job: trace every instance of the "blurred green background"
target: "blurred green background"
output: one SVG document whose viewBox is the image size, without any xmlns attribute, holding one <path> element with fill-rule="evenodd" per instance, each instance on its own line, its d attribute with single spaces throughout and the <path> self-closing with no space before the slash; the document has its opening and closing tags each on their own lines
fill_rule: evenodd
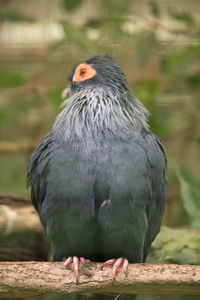
<svg viewBox="0 0 200 300">
<path fill-rule="evenodd" d="M 62 90 L 68 85 L 66 75 L 72 65 L 96 53 L 104 53 L 111 54 L 125 71 L 130 86 L 136 96 L 141 100 L 151 113 L 150 123 L 152 131 L 162 139 L 167 151 L 168 161 L 168 175 L 169 189 L 167 207 L 161 233 L 153 244 L 153 250 L 149 257 L 149 261 L 195 264 L 200 264 L 200 125 L 200 2 L 196 0 L 156 0 L 152 1 L 144 0 L 38 0 L 34 1 L 16 0 L 0 0 L 0 163 L 1 167 L 0 178 L 0 193 L 28 195 L 26 187 L 26 169 L 30 154 L 41 137 L 51 130 L 54 119 L 60 110 Z M 193 299 L 196 296 L 168 297 L 164 299 Z M 163 299 L 162 297 L 144 297 L 140 299 Z"/>
</svg>

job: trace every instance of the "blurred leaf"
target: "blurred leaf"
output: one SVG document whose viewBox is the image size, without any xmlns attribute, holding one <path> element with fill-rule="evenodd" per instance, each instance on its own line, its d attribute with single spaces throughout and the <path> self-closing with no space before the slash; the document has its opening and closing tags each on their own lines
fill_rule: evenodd
<svg viewBox="0 0 200 300">
<path fill-rule="evenodd" d="M 153 16 L 155 17 L 159 17 L 160 15 L 160 10 L 157 3 L 153 1 L 149 2 L 150 11 Z"/>
<path fill-rule="evenodd" d="M 152 245 L 154 249 L 152 253 L 151 253 L 149 257 L 149 261 L 155 262 L 156 260 L 158 263 L 158 256 L 160 256 L 159 263 L 165 263 L 170 262 L 182 264 L 200 264 L 200 236 L 199 232 L 194 231 L 180 228 L 176 229 L 163 226 L 160 232 L 155 240 Z"/>
<path fill-rule="evenodd" d="M 5 20 L 13 22 L 34 22 L 34 19 L 33 18 L 20 13 L 19 11 L 13 10 L 0 10 L 0 21 L 5 21 Z"/>
<path fill-rule="evenodd" d="M 173 131 L 178 133 L 179 132 L 183 132 L 187 130 L 191 123 L 191 119 L 189 114 L 184 112 L 180 110 L 176 110 L 173 112 L 174 113 L 169 115 L 169 120 L 168 118 L 170 125 L 169 123 L 167 127 L 172 133 Z"/>
<path fill-rule="evenodd" d="M 49 100 L 53 103 L 55 110 L 56 115 L 60 110 L 60 107 L 63 100 L 61 98 L 61 94 L 64 88 L 62 87 L 57 87 L 53 88 L 50 88 L 47 93 L 47 96 Z"/>
<path fill-rule="evenodd" d="M 15 72 L 8 71 L 3 69 L 0 69 L 0 87 L 14 87 L 19 86 L 23 84 L 24 84 L 25 80 L 22 74 Z"/>
<path fill-rule="evenodd" d="M 72 45 L 72 48 L 70 45 L 71 50 L 73 51 L 73 55 L 77 57 L 77 60 L 80 59 L 80 55 L 83 55 L 84 52 L 88 51 L 88 49 L 92 52 L 90 53 L 95 53 L 99 51 L 100 48 L 97 40 L 94 41 L 88 38 L 87 31 L 88 28 L 83 27 L 81 28 L 78 27 L 67 21 L 66 21 L 62 23 L 65 31 L 66 41 Z M 81 53 L 80 51 L 81 48 Z"/>
<path fill-rule="evenodd" d="M 183 163 L 184 164 L 180 164 L 178 168 L 178 172 L 181 174 L 184 174 L 182 175 L 184 178 L 184 180 L 188 182 L 188 184 L 192 185 L 196 185 L 196 182 L 194 177 L 192 173 L 190 168 L 186 165 Z M 176 170 L 176 179 L 177 177 L 177 168 Z"/>
<path fill-rule="evenodd" d="M 194 19 L 191 14 L 182 12 L 183 13 L 177 12 L 175 11 L 170 8 L 168 10 L 170 16 L 174 19 L 178 21 L 183 22 L 189 25 L 195 24 L 194 23 Z"/>
<path fill-rule="evenodd" d="M 62 100 L 61 99 L 61 94 L 64 88 L 62 87 L 57 87 L 53 88 L 50 88 L 47 93 L 48 97 L 56 106 L 60 104 L 61 104 Z"/>
<path fill-rule="evenodd" d="M 140 300 L 165 300 L 163 296 L 161 295 L 162 296 L 156 295 L 137 295 L 137 298 L 135 299 Z"/>
<path fill-rule="evenodd" d="M 61 294 L 55 293 L 57 294 L 51 294 L 41 299 L 42 300 L 77 300 L 77 298 L 80 298 L 76 296 L 78 295 L 74 293 L 65 294 Z M 81 298 L 87 299 L 87 295 L 86 297 L 80 297 Z M 88 298 L 92 300 L 93 297 L 90 297 Z"/>
<path fill-rule="evenodd" d="M 82 0 L 62 0 L 63 4 L 63 6 L 67 11 L 71 12 L 78 8 L 82 2 Z"/>
<path fill-rule="evenodd" d="M 147 80 L 149 81 L 145 81 L 138 85 L 136 89 L 136 94 L 141 101 L 147 106 L 153 105 L 152 104 L 153 98 L 154 98 L 156 93 L 158 90 L 159 86 L 159 82 L 155 80 Z"/>
<path fill-rule="evenodd" d="M 119 20 L 122 16 L 122 14 L 124 14 L 128 12 L 130 12 L 130 8 L 131 8 L 133 4 L 133 0 L 125 0 L 127 1 L 121 0 L 108 0 L 110 1 L 105 0 L 101 0 L 102 6 L 103 9 L 106 15 L 106 16 L 110 16 L 111 18 L 114 16 L 118 16 Z"/>
<path fill-rule="evenodd" d="M 171 296 L 165 295 L 137 295 L 137 300 L 170 300 L 168 299 L 173 300 L 199 300 L 199 295 L 173 295 L 175 296 L 169 295 Z M 68 300 L 68 299 L 62 299 L 64 300 Z M 69 300 L 72 300 L 70 298 Z M 59 300 L 61 300 L 60 298 Z"/>
<path fill-rule="evenodd" d="M 94 29 L 99 28 L 102 23 L 102 21 L 98 19 L 94 19 L 92 18 L 89 20 L 88 21 L 86 25 L 87 27 L 94 28 Z"/>
<path fill-rule="evenodd" d="M 160 85 L 160 81 L 158 80 L 147 80 L 138 85 L 136 89 L 135 90 L 135 94 L 150 112 L 150 117 L 149 122 L 151 130 L 161 137 L 161 138 L 165 136 L 168 130 L 169 125 L 167 125 L 168 123 L 164 120 L 168 120 L 171 114 L 167 112 L 155 104 L 155 100 L 159 94 Z"/>
<path fill-rule="evenodd" d="M 177 298 L 174 299 L 178 300 L 199 300 L 199 295 L 182 295 Z"/>
<path fill-rule="evenodd" d="M 182 77 L 186 73 L 188 69 L 192 64 L 196 64 L 196 63 L 200 58 L 200 45 L 191 45 L 193 46 L 188 46 L 181 49 L 177 51 L 173 51 L 170 55 L 166 54 L 164 55 L 161 61 L 161 66 L 163 71 L 176 76 L 178 75 Z"/>
<path fill-rule="evenodd" d="M 136 48 L 139 59 L 139 62 L 142 67 L 144 67 L 148 62 L 152 55 L 153 48 L 155 47 L 156 41 L 154 33 L 151 31 L 147 32 L 140 33 L 140 36 L 137 37 L 137 39 L 135 39 L 136 43 Z"/>
<path fill-rule="evenodd" d="M 27 194 L 28 192 L 26 188 L 26 176 L 27 162 L 30 155 L 31 154 L 26 152 L 20 151 L 22 152 L 1 153 L 0 157 L 0 161 L 1 167 L 4 172 L 0 172 L 0 188 L 1 192 L 8 193 L 10 193 Z"/>
<path fill-rule="evenodd" d="M 192 91 L 198 90 L 199 75 L 196 75 L 197 73 L 196 69 L 197 63 L 200 59 L 200 45 L 198 44 L 196 45 L 187 45 L 187 46 L 177 50 L 170 53 L 166 53 L 162 56 L 161 61 L 161 69 L 163 76 L 165 72 L 165 74 L 169 76 L 170 80 L 173 80 L 171 87 L 171 91 L 180 93 L 180 89 L 187 92 L 189 87 L 191 92 Z"/>
<path fill-rule="evenodd" d="M 190 218 L 191 222 L 192 225 L 196 228 L 200 229 L 200 197 L 195 189 L 185 178 L 183 172 L 181 173 L 180 169 L 177 169 L 177 175 L 180 185 L 180 189 L 181 197 L 183 204 L 183 206 L 186 212 Z"/>
<path fill-rule="evenodd" d="M 189 87 L 193 90 L 199 90 L 200 82 L 200 74 L 198 73 L 194 73 L 196 74 L 189 75 L 187 79 Z"/>
<path fill-rule="evenodd" d="M 196 140 L 196 141 L 199 147 L 200 145 L 200 138 L 199 136 Z"/>
</svg>

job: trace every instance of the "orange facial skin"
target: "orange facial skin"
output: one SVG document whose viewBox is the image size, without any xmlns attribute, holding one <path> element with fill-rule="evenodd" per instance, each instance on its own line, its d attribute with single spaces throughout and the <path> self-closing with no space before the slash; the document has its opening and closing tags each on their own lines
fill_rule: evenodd
<svg viewBox="0 0 200 300">
<path fill-rule="evenodd" d="M 79 82 L 87 80 L 91 78 L 96 75 L 96 70 L 91 67 L 90 65 L 84 63 L 80 63 L 82 64 L 79 64 L 75 70 L 74 76 L 73 77 L 73 81 L 75 82 Z"/>
</svg>

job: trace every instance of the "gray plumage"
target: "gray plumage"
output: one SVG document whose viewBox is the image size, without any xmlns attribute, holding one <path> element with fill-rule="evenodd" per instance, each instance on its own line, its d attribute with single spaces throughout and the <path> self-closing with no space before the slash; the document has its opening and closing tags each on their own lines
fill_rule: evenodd
<svg viewBox="0 0 200 300">
<path fill-rule="evenodd" d="M 148 113 L 142 104 L 133 96 L 128 87 L 124 73 L 110 57 L 96 56 L 84 61 L 95 69 L 97 73 L 93 78 L 80 82 L 71 82 L 71 92 L 69 99 L 64 102 L 62 111 L 57 118 L 52 130 L 40 143 L 31 156 L 28 171 L 28 181 L 31 186 L 32 201 L 39 214 L 42 223 L 52 242 L 54 260 L 61 260 L 65 257 L 72 256 L 81 256 L 96 261 L 104 261 L 108 259 L 122 257 L 126 258 L 132 263 L 145 261 L 149 247 L 159 231 L 165 203 L 166 193 L 166 157 L 161 142 L 149 129 L 147 121 Z M 72 81 L 75 67 L 69 76 L 69 80 Z"/>
</svg>

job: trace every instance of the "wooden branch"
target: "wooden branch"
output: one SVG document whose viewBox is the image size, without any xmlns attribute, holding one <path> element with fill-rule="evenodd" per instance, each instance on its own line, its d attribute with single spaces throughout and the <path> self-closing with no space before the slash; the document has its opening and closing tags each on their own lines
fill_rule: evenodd
<svg viewBox="0 0 200 300">
<path fill-rule="evenodd" d="M 59 262 L 55 263 L 49 262 L 0 262 L 0 298 L 20 297 L 24 298 L 42 295 L 52 293 L 118 293 L 141 294 L 200 294 L 200 266 L 183 265 L 139 264 L 133 264 L 129 265 L 127 278 L 123 273 L 119 273 L 114 283 L 111 278 L 111 267 L 106 267 L 102 270 L 100 269 L 102 264 L 98 263 L 90 263 L 85 267 L 80 269 L 80 275 L 79 284 L 76 284 L 71 270 L 64 267 L 63 263 Z"/>
<path fill-rule="evenodd" d="M 31 204 L 31 200 L 30 197 L 28 197 L 20 195 L 12 194 L 0 193 L 0 204 L 3 204 L 10 205 L 9 200 L 13 202 L 13 200 L 15 205 L 17 204 L 21 205 L 20 204 L 24 205 L 26 204 L 30 205 Z"/>
<path fill-rule="evenodd" d="M 25 151 L 30 151 L 34 149 L 36 145 L 36 142 L 30 141 L 23 141 L 19 142 L 0 142 L 0 152 L 8 152 Z"/>
<path fill-rule="evenodd" d="M 17 196 L 19 195 L 0 194 L 0 261 L 14 261 L 47 260 L 49 252 L 49 245 L 45 234 L 40 224 L 39 218 L 29 199 L 25 197 Z"/>
</svg>

